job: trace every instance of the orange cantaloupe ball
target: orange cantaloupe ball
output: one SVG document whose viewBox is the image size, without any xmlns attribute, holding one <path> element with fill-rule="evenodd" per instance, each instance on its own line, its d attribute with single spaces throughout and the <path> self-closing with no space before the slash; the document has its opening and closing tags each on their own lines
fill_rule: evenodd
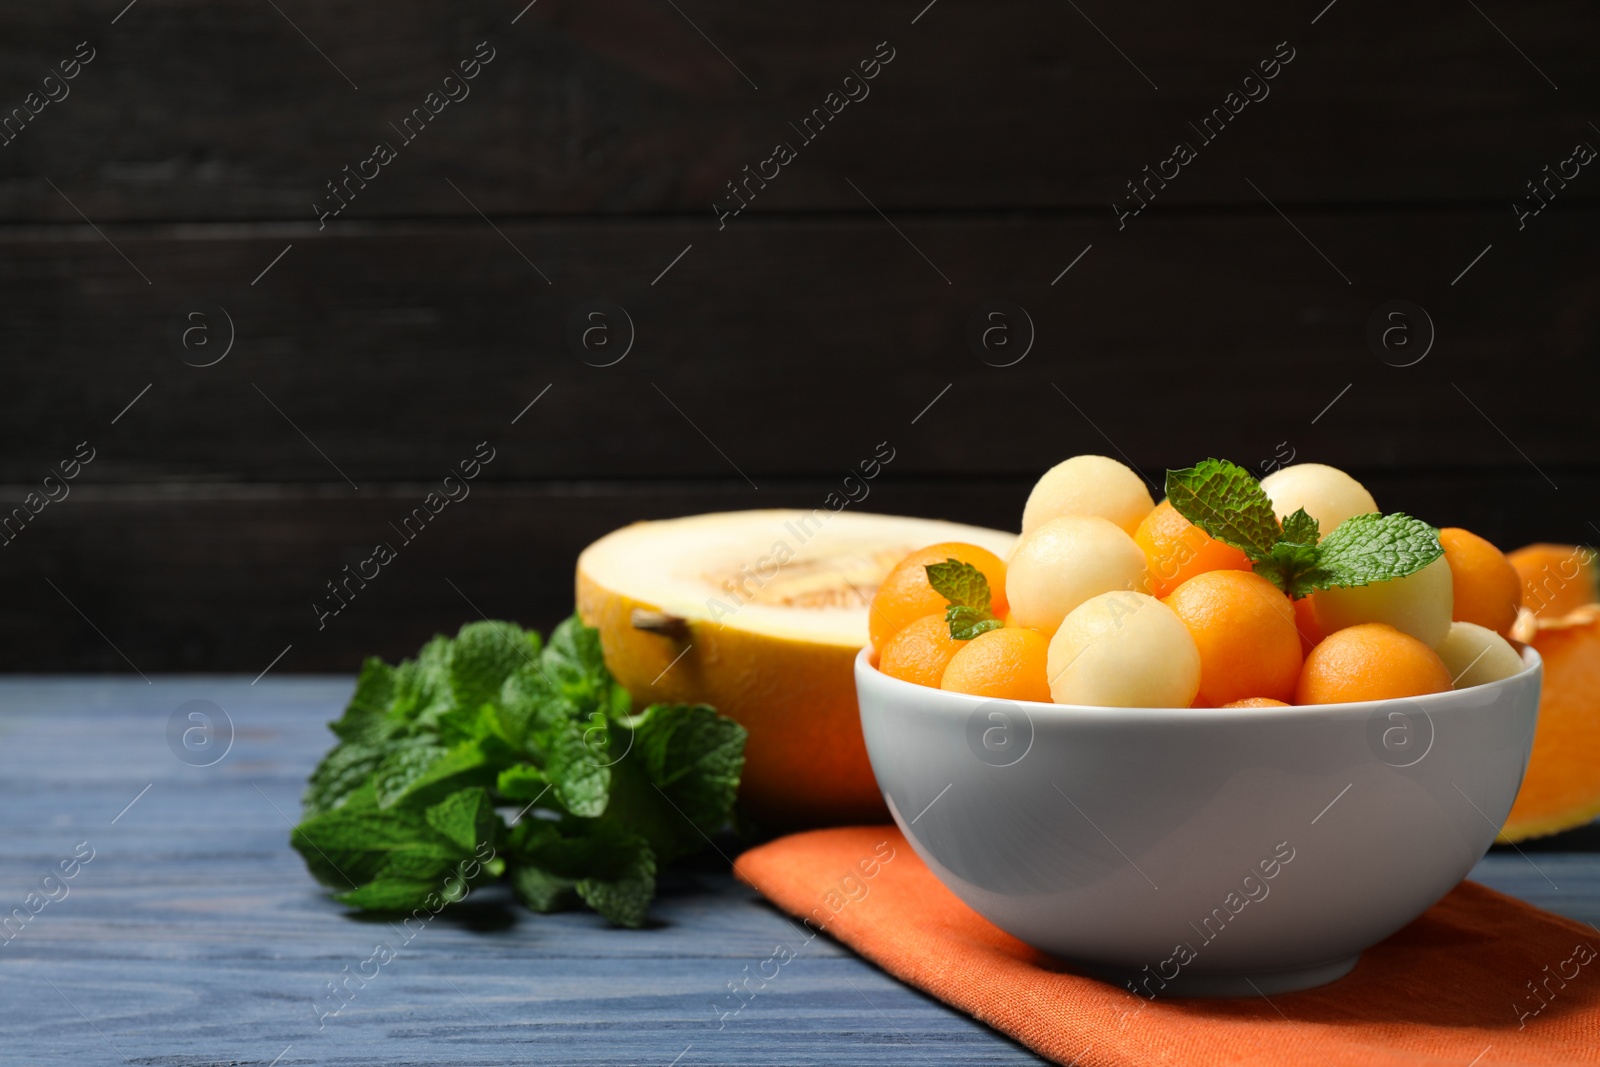
<svg viewBox="0 0 1600 1067">
<path fill-rule="evenodd" d="M 1452 620 L 1472 623 L 1492 630 L 1504 637 L 1508 636 L 1522 603 L 1522 580 L 1516 569 L 1502 552 L 1487 540 L 1462 528 L 1441 528 L 1439 538 L 1451 571 L 1453 594 Z"/>
<path fill-rule="evenodd" d="M 1301 640 L 1302 656 L 1309 655 L 1311 649 L 1322 640 L 1325 635 L 1315 618 L 1315 594 L 1309 594 L 1294 601 L 1296 627 Z"/>
<path fill-rule="evenodd" d="M 1185 623 L 1199 651 L 1201 663 L 1199 696 L 1216 707 L 1251 697 L 1267 697 L 1285 701 L 1293 695 L 1302 663 L 1301 639 L 1295 624 L 1295 610 L 1289 598 L 1268 580 L 1250 571 L 1221 570 L 1207 572 L 1191 578 L 1162 601 Z"/>
<path fill-rule="evenodd" d="M 928 615 L 911 623 L 889 638 L 880 653 L 878 667 L 883 674 L 905 681 L 934 688 L 940 687 L 946 667 L 966 643 L 952 638 L 948 624 L 943 613 Z"/>
<path fill-rule="evenodd" d="M 1385 623 L 1365 623 L 1347 627 L 1330 634 L 1312 650 L 1303 665 L 1293 701 L 1298 705 L 1333 704 L 1413 697 L 1452 689 L 1451 674 L 1438 654 L 1426 643 Z"/>
<path fill-rule="evenodd" d="M 1185 581 L 1201 573 L 1222 569 L 1246 571 L 1251 569 L 1251 561 L 1243 551 L 1213 538 L 1178 512 L 1169 501 L 1164 500 L 1147 515 L 1134 533 L 1135 541 L 1146 555 L 1150 593 L 1158 598 L 1165 597 Z"/>
<path fill-rule="evenodd" d="M 978 546 L 956 542 L 944 542 L 916 550 L 897 563 L 879 586 L 870 603 L 868 626 L 872 647 L 881 651 L 890 637 L 912 622 L 932 613 L 944 613 L 949 602 L 930 585 L 925 566 L 946 562 L 952 558 L 972 565 L 984 575 L 990 589 L 992 614 L 1003 619 L 1008 611 L 1005 588 L 1006 567 L 994 553 Z"/>
<path fill-rule="evenodd" d="M 1051 698 L 1046 672 L 1048 639 L 1036 630 L 1018 627 L 986 631 L 964 644 L 950 660 L 943 673 L 940 687 L 944 690 L 1000 699 L 1049 702 Z"/>
</svg>

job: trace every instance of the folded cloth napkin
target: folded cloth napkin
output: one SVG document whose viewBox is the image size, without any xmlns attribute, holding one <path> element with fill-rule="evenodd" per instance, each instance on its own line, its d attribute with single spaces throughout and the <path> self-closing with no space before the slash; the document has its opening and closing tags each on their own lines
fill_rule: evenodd
<svg viewBox="0 0 1600 1067">
<path fill-rule="evenodd" d="M 1466 881 L 1414 922 L 1364 954 L 1352 973 L 1329 986 L 1297 993 L 1234 999 L 1143 999 L 1125 989 L 1076 974 L 980 917 L 939 882 L 893 826 L 819 830 L 786 837 L 745 852 L 734 865 L 738 875 L 779 907 L 831 935 L 891 974 L 988 1024 L 1056 1062 L 1102 1067 L 1151 1064 L 1431 1065 L 1458 1067 L 1600 1063 L 1600 932 Z"/>
</svg>

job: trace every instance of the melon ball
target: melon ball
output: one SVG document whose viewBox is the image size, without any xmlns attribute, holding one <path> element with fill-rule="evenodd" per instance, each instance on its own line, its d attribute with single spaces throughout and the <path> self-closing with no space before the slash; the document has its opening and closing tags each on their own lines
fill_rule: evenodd
<svg viewBox="0 0 1600 1067">
<path fill-rule="evenodd" d="M 1437 649 L 1449 634 L 1453 610 L 1453 582 L 1447 559 L 1442 556 L 1431 564 L 1407 576 L 1358 587 L 1319 590 L 1314 597 L 1314 619 L 1324 635 L 1361 623 L 1385 623 Z"/>
<path fill-rule="evenodd" d="M 1019 540 L 1006 573 L 1006 598 L 1015 624 L 1052 634 L 1067 614 L 1093 596 L 1115 590 L 1147 590 L 1146 557 L 1130 535 L 1106 519 L 1094 516 L 1070 516 L 1047 521 Z"/>
<path fill-rule="evenodd" d="M 1308 463 L 1284 467 L 1263 479 L 1260 484 L 1272 502 L 1276 514 L 1282 519 L 1302 508 L 1319 523 L 1320 534 L 1324 537 L 1346 519 L 1355 515 L 1377 512 L 1378 508 L 1371 494 L 1351 476 L 1336 468 L 1321 464 Z"/>
<path fill-rule="evenodd" d="M 1451 675 L 1454 688 L 1462 689 L 1504 679 L 1521 672 L 1525 666 L 1521 657 L 1510 643 L 1493 630 L 1471 622 L 1453 622 L 1448 634 L 1437 650 Z"/>
<path fill-rule="evenodd" d="M 1200 687 L 1201 657 L 1189 630 L 1173 610 L 1147 594 L 1114 590 L 1091 598 L 1072 611 L 1062 622 L 1049 643 L 1046 664 L 1052 699 L 1057 703 L 1117 707 L 1189 707 Z"/>
<path fill-rule="evenodd" d="M 1155 505 L 1144 479 L 1127 466 L 1107 457 L 1096 455 L 1079 455 L 1059 463 L 1044 474 L 1032 489 L 1023 513 L 1021 532 L 1025 535 L 1050 520 L 1068 516 L 1097 516 L 1110 521 L 1131 535 Z"/>
</svg>

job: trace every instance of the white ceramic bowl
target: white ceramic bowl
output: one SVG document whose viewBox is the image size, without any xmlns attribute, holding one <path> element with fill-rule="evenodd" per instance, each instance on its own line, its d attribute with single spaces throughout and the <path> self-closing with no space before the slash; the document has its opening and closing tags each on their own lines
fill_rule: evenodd
<svg viewBox="0 0 1600 1067">
<path fill-rule="evenodd" d="M 1542 671 L 1537 652 L 1525 651 L 1526 670 L 1493 684 L 1410 699 L 1271 709 L 1121 709 L 993 700 L 925 688 L 882 675 L 863 650 L 855 665 L 864 736 L 878 783 L 901 830 L 938 878 L 975 910 L 1018 938 L 1085 972 L 1128 986 L 1141 996 L 1231 996 L 1309 988 L 1347 974 L 1362 951 L 1409 923 L 1457 884 L 1486 852 L 1516 797 L 1532 746 Z"/>
</svg>

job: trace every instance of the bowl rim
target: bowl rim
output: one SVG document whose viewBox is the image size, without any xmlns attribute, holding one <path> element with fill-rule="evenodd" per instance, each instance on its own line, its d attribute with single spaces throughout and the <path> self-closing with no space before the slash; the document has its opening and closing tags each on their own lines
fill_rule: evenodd
<svg viewBox="0 0 1600 1067">
<path fill-rule="evenodd" d="M 1344 718 L 1353 714 L 1370 715 L 1374 709 L 1402 701 L 1419 705 L 1423 711 L 1448 711 L 1457 703 L 1465 705 L 1464 694 L 1473 693 L 1489 694 L 1534 680 L 1542 681 L 1542 656 L 1530 645 L 1520 649 L 1525 668 L 1512 676 L 1485 684 L 1412 697 L 1396 697 L 1370 701 L 1261 708 L 1231 708 L 1115 707 L 993 698 L 936 689 L 884 675 L 873 662 L 874 650 L 869 643 L 854 657 L 857 678 L 865 670 L 890 692 L 914 691 L 953 710 L 973 708 L 997 699 L 1020 708 L 1030 717 L 1068 721 L 1123 719 L 1144 722 L 1178 721 L 1187 722 L 1240 722 L 1306 721 L 1312 718 Z"/>
</svg>

